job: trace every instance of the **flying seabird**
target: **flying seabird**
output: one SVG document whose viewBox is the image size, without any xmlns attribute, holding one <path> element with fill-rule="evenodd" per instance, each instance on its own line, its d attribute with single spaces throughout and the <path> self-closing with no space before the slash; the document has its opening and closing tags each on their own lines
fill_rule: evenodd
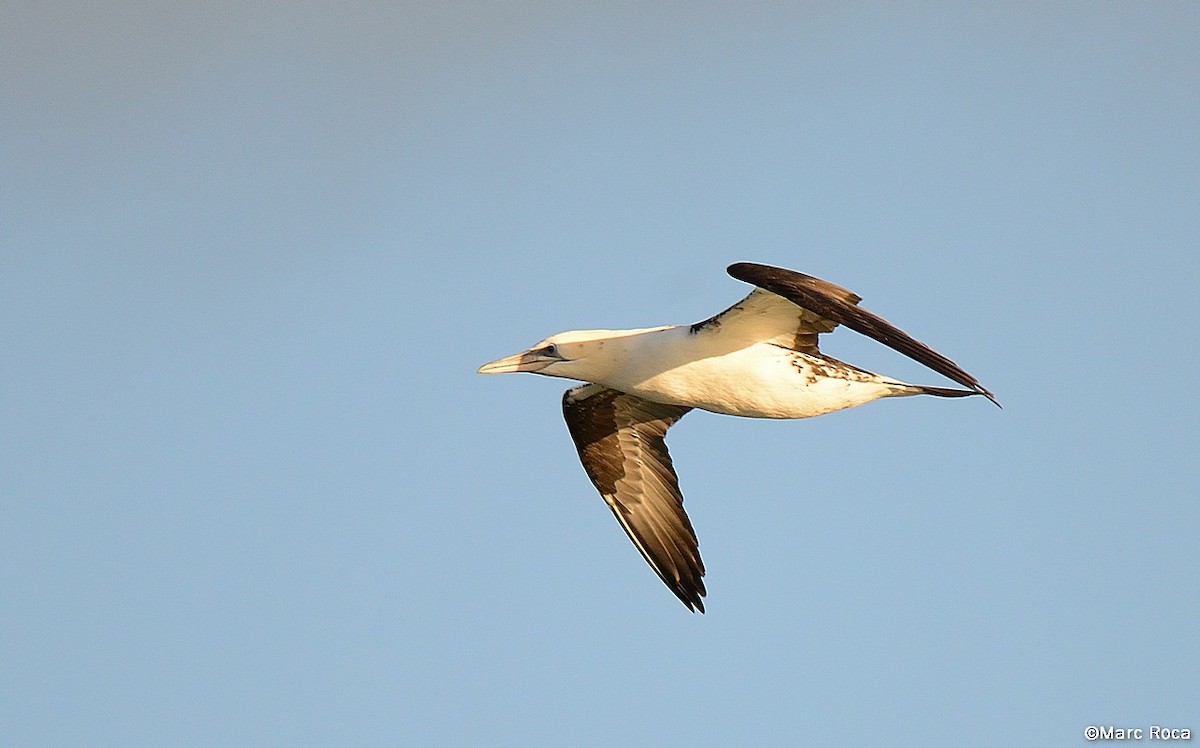
<svg viewBox="0 0 1200 748">
<path fill-rule="evenodd" d="M 735 416 L 788 419 L 813 417 L 883 398 L 925 394 L 946 397 L 982 395 L 998 405 L 996 398 L 965 370 L 877 315 L 859 307 L 860 296 L 827 281 L 783 268 L 744 262 L 727 267 L 728 275 L 757 287 L 743 300 L 713 317 L 691 325 L 624 330 L 566 331 L 543 340 L 524 352 L 482 365 L 478 373 L 530 372 L 586 382 L 565 391 L 561 407 L 585 471 L 645 560 L 687 608 L 704 612 L 704 568 L 693 526 L 684 510 L 678 482 L 664 439 L 667 430 L 693 408 Z M 967 389 L 910 384 L 849 365 L 819 352 L 818 335 L 833 331 L 839 324 L 872 338 L 943 375 Z"/>
</svg>

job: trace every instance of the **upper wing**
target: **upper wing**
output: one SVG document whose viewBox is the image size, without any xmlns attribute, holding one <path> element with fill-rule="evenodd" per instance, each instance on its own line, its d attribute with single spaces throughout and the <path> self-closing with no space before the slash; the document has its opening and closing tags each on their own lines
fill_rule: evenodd
<svg viewBox="0 0 1200 748">
<path fill-rule="evenodd" d="M 746 297 L 721 313 L 691 326 L 691 332 L 696 333 L 707 330 L 718 331 L 723 338 L 740 339 L 750 342 L 769 342 L 811 354 L 819 353 L 817 338 L 819 334 L 832 331 L 839 323 L 821 316 L 811 309 L 803 308 L 781 296 L 757 287 Z M 855 304 L 860 298 L 832 284 L 828 284 L 831 293 L 841 292 L 847 304 Z"/>
<path fill-rule="evenodd" d="M 999 404 L 994 395 L 980 384 L 978 380 L 949 359 L 908 335 L 884 319 L 856 305 L 860 297 L 831 283 L 794 271 L 753 263 L 737 263 L 728 267 L 727 271 L 732 277 L 752 284 L 795 305 L 825 321 L 830 330 L 840 324 L 874 339 Z"/>
<path fill-rule="evenodd" d="M 706 592 L 702 579 L 705 572 L 694 530 L 682 506 L 682 497 L 664 438 L 667 430 L 691 408 L 656 403 L 595 384 L 588 384 L 568 390 L 563 397 L 564 417 L 587 474 L 641 554 L 668 587 L 690 609 L 704 611 L 702 599 Z"/>
</svg>

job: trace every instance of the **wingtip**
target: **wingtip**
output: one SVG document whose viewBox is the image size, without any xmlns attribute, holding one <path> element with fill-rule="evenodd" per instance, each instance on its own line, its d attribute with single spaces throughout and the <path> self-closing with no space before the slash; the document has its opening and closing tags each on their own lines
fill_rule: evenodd
<svg viewBox="0 0 1200 748">
<path fill-rule="evenodd" d="M 995 395 L 991 391 L 984 387 L 977 381 L 971 381 L 968 385 L 970 388 L 972 394 L 980 395 L 984 397 L 1003 410 L 1003 406 L 999 402 Z"/>
<path fill-rule="evenodd" d="M 967 391 L 962 391 L 968 394 L 983 396 L 999 408 L 1003 409 L 1003 407 L 993 393 L 977 383 L 971 385 L 971 390 Z"/>
<path fill-rule="evenodd" d="M 674 584 L 667 582 L 667 586 L 676 596 L 679 601 L 693 613 L 705 614 L 704 597 L 707 593 L 702 577 L 704 573 L 702 567 L 700 571 L 701 576 L 694 579 L 694 584 L 687 584 L 682 580 L 677 580 Z"/>
<path fill-rule="evenodd" d="M 672 590 L 688 609 L 694 613 L 704 614 L 705 610 L 703 598 L 707 593 L 702 578 L 696 578 L 694 586 L 688 587 L 672 587 Z"/>
<path fill-rule="evenodd" d="M 774 269 L 769 266 L 758 263 L 742 261 L 728 265 L 726 269 L 727 273 L 733 278 L 747 282 L 753 282 L 744 277 L 748 272 L 765 269 Z"/>
</svg>

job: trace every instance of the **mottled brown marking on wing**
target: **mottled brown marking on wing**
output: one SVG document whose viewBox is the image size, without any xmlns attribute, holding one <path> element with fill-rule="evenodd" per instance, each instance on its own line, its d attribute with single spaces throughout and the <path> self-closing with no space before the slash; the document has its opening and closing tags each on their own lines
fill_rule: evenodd
<svg viewBox="0 0 1200 748">
<path fill-rule="evenodd" d="M 567 391 L 563 398 L 563 414 L 585 471 L 641 554 L 672 592 L 690 609 L 704 611 L 702 599 L 706 592 L 702 579 L 705 572 L 694 530 L 683 508 L 678 482 L 664 439 L 666 431 L 691 408 L 656 403 L 590 383 Z"/>
</svg>

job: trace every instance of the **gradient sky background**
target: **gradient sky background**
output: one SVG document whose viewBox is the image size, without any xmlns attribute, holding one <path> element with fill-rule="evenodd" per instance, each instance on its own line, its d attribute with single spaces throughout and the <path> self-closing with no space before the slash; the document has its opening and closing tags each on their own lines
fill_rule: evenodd
<svg viewBox="0 0 1200 748">
<path fill-rule="evenodd" d="M 0 734 L 7 745 L 1076 745 L 1087 725 L 1200 727 L 1198 284 L 1200 277 L 1200 6 L 1193 3 L 864 4 L 544 3 L 300 3 L 5 2 L 0 10 L 0 345 L 0 661 Z M 783 264 L 852 288 L 876 311 L 964 365 L 1003 401 L 892 400 L 806 422 L 766 422 L 692 413 L 669 441 L 708 569 L 708 614 L 690 615 L 647 568 L 586 480 L 560 418 L 561 379 L 476 376 L 477 366 L 563 329 L 691 323 L 724 308 L 749 290 L 723 273 L 737 259 Z M 842 330 L 824 342 L 831 355 L 914 381 L 943 381 L 883 347 Z"/>
</svg>

